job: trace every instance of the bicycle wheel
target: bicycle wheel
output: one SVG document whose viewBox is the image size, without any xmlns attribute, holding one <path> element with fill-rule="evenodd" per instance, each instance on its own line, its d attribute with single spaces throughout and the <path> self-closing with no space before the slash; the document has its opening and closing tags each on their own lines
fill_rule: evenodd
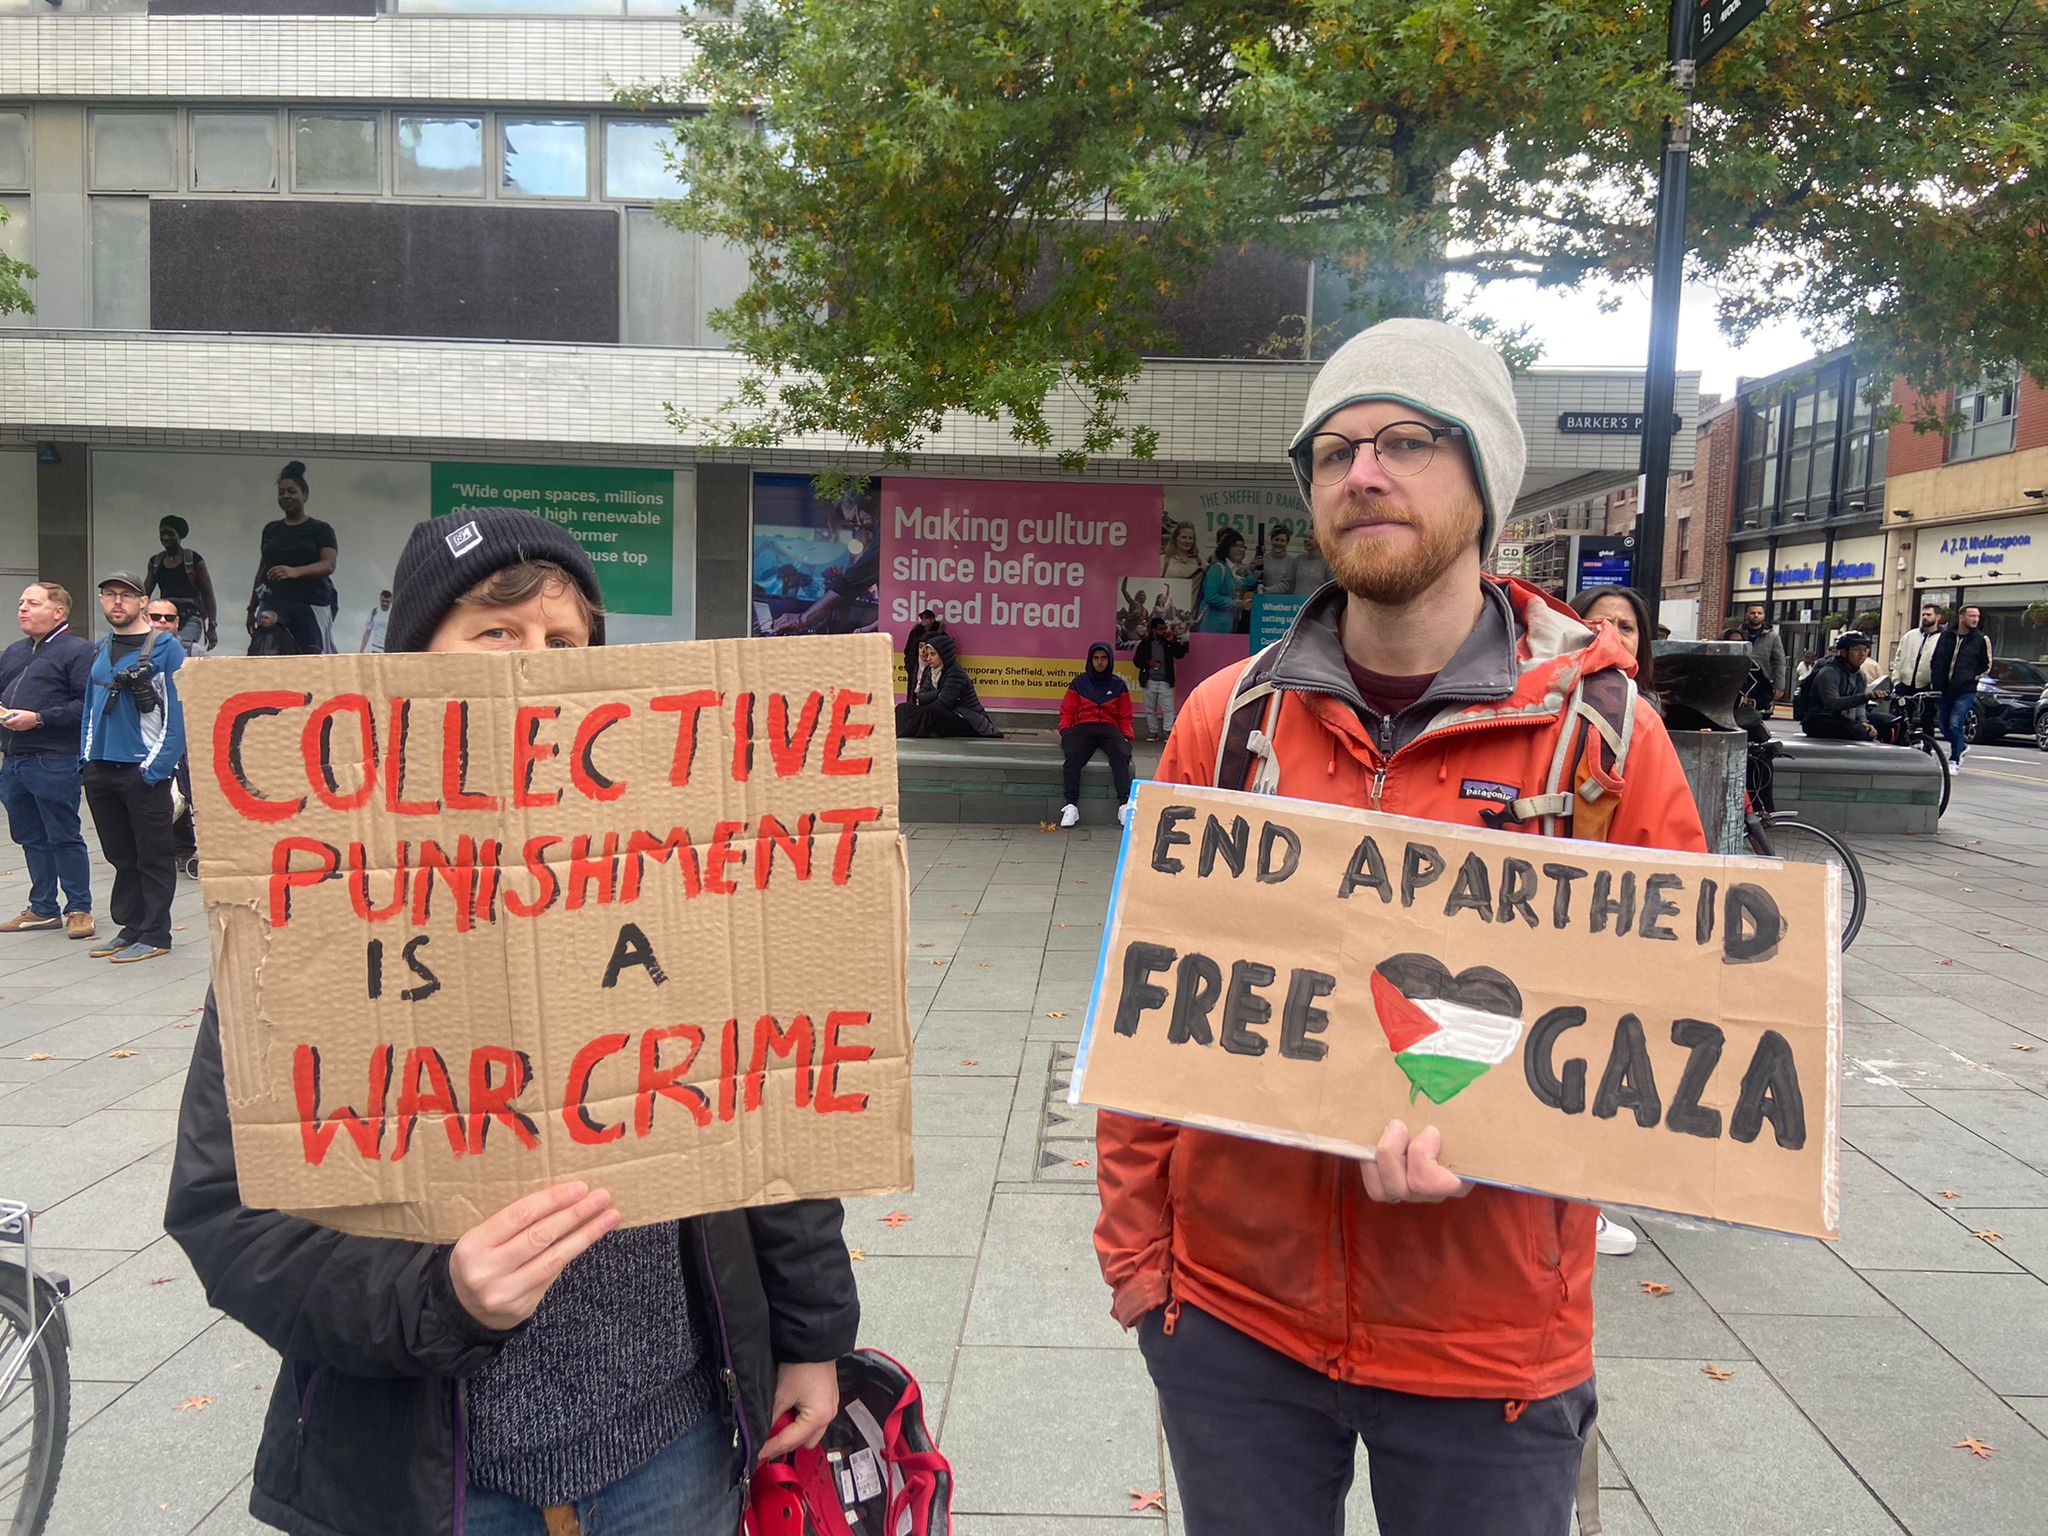
<svg viewBox="0 0 2048 1536">
<path fill-rule="evenodd" d="M 1923 733 L 1912 744 L 1919 750 L 1933 759 L 1938 766 L 1940 785 L 1937 818 L 1946 813 L 1950 801 L 1952 775 L 1948 756 L 1940 743 L 1930 734 Z"/>
<path fill-rule="evenodd" d="M 1867 887 L 1863 871 L 1853 852 L 1836 835 L 1784 812 L 1761 817 L 1769 844 L 1767 855 L 1788 861 L 1833 866 L 1842 873 L 1843 917 L 1842 947 L 1846 950 L 1855 940 L 1866 912 Z"/>
<path fill-rule="evenodd" d="M 0 1265 L 0 1369 L 19 1360 L 14 1375 L 0 1381 L 0 1520 L 9 1536 L 39 1536 L 48 1518 L 66 1448 L 70 1406 L 70 1376 L 61 1322 L 45 1326 L 22 1356 L 22 1344 L 31 1336 L 23 1271 Z M 37 1321 L 42 1323 L 48 1315 L 38 1298 Z"/>
</svg>

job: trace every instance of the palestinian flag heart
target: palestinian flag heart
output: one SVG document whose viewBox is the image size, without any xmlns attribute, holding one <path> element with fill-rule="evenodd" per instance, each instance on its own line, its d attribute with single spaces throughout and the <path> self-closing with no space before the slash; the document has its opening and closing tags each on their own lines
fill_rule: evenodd
<svg viewBox="0 0 2048 1536">
<path fill-rule="evenodd" d="M 1503 973 L 1488 967 L 1471 967 L 1453 976 L 1442 962 L 1429 955 L 1405 952 L 1382 961 L 1371 974 L 1371 989 L 1379 1022 L 1398 1064 L 1411 1083 L 1411 1100 L 1424 1093 L 1440 1106 L 1508 1056 L 1518 1043 L 1523 1029 L 1522 999 L 1517 988 Z"/>
</svg>

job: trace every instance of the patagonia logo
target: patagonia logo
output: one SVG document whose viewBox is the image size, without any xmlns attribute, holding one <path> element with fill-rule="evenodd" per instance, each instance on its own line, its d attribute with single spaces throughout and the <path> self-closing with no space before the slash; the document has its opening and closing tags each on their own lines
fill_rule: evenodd
<svg viewBox="0 0 2048 1536">
<path fill-rule="evenodd" d="M 1516 786 L 1499 782 L 1474 779 L 1466 779 L 1461 782 L 1460 797 L 1487 801 L 1503 805 L 1510 805 L 1520 796 L 1520 789 Z"/>
<path fill-rule="evenodd" d="M 482 535 L 476 522 L 472 521 L 446 535 L 444 541 L 452 556 L 461 557 L 482 543 Z"/>
</svg>

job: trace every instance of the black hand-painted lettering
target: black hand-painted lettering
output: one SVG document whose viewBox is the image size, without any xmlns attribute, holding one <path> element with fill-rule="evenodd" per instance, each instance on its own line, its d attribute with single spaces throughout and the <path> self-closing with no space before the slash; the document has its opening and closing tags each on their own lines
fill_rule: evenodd
<svg viewBox="0 0 2048 1536">
<path fill-rule="evenodd" d="M 1487 923 L 1493 922 L 1493 900 L 1490 871 L 1483 857 L 1478 852 L 1469 852 L 1464 858 L 1445 907 L 1446 918 L 1464 910 L 1470 910 Z"/>
<path fill-rule="evenodd" d="M 1681 1018 L 1674 1021 L 1670 1032 L 1673 1043 L 1688 1049 L 1690 1053 L 1665 1122 L 1669 1130 L 1708 1139 L 1718 1139 L 1723 1128 L 1720 1110 L 1702 1105 L 1700 1101 L 1724 1048 L 1724 1034 L 1718 1026 L 1702 1020 Z"/>
<path fill-rule="evenodd" d="M 668 979 L 646 935 L 637 924 L 629 922 L 622 925 L 601 982 L 602 988 L 609 989 L 616 987 L 621 971 L 628 966 L 639 966 L 645 969 L 655 987 L 664 984 Z"/>
<path fill-rule="evenodd" d="M 442 982 L 419 956 L 419 951 L 429 943 L 429 935 L 421 934 L 409 940 L 402 949 L 401 958 L 414 975 L 420 978 L 421 985 L 409 987 L 400 992 L 402 1001 L 411 1002 L 423 1001 L 441 989 Z"/>
<path fill-rule="evenodd" d="M 371 1001 L 381 997 L 383 989 L 382 961 L 384 949 L 383 942 L 377 938 L 368 942 L 366 953 L 367 979 L 367 996 Z"/>
<path fill-rule="evenodd" d="M 1178 1044 L 1190 1041 L 1204 1045 L 1214 1044 L 1210 1016 L 1222 992 L 1222 973 L 1215 960 L 1198 953 L 1190 953 L 1181 959 L 1176 974 L 1174 1003 L 1169 1022 L 1168 1043 Z"/>
<path fill-rule="evenodd" d="M 1219 855 L 1234 877 L 1243 874 L 1249 848 L 1249 822 L 1242 816 L 1233 817 L 1227 829 L 1215 815 L 1206 817 L 1199 854 L 1197 870 L 1198 877 L 1205 878 L 1211 874 Z"/>
<path fill-rule="evenodd" d="M 1401 884 L 1401 903 L 1404 908 L 1412 906 L 1418 891 L 1440 877 L 1445 867 L 1445 861 L 1437 850 L 1429 845 L 1410 842 L 1404 848 Z"/>
<path fill-rule="evenodd" d="M 1163 809 L 1156 827 L 1150 866 L 1159 873 L 1173 875 L 1183 872 L 1184 865 L 1170 853 L 1174 847 L 1193 844 L 1192 835 L 1176 830 L 1180 823 L 1191 820 L 1197 814 L 1191 806 L 1173 805 Z"/>
<path fill-rule="evenodd" d="M 1726 894 L 1726 911 L 1723 924 L 1724 964 L 1762 963 L 1774 957 L 1784 934 L 1784 920 L 1772 896 L 1762 887 L 1746 882 L 1739 882 L 1730 886 Z"/>
<path fill-rule="evenodd" d="M 1661 872 L 1647 876 L 1643 887 L 1642 906 L 1637 928 L 1639 936 L 1648 939 L 1676 941 L 1677 934 L 1661 922 L 1663 918 L 1676 915 L 1680 909 L 1665 893 L 1683 888 L 1683 879 L 1677 875 Z"/>
<path fill-rule="evenodd" d="M 1166 1002 L 1167 992 L 1149 978 L 1171 966 L 1176 952 L 1167 946 L 1137 941 L 1127 945 L 1122 962 L 1122 985 L 1113 1026 L 1115 1033 L 1128 1037 L 1135 1034 L 1141 1014 Z"/>
<path fill-rule="evenodd" d="M 1532 902 L 1538 887 L 1535 868 L 1529 861 L 1511 856 L 1502 860 L 1501 883 L 1495 917 L 1502 925 L 1518 915 L 1531 929 L 1541 926 Z"/>
<path fill-rule="evenodd" d="M 1538 1101 L 1569 1114 L 1582 1113 L 1586 1106 L 1585 1086 L 1586 1062 L 1576 1056 L 1565 1061 L 1561 1076 L 1553 1061 L 1557 1040 L 1564 1031 L 1584 1025 L 1587 1016 L 1585 1008 L 1562 1005 L 1543 1014 L 1531 1029 L 1525 1043 L 1523 1059 L 1526 1082 Z"/>
<path fill-rule="evenodd" d="M 1712 941 L 1716 923 L 1718 892 L 1718 882 L 1711 877 L 1703 877 L 1700 882 L 1695 924 L 1696 928 L 1695 937 L 1697 944 L 1704 947 Z"/>
<path fill-rule="evenodd" d="M 1636 886 L 1634 870 L 1622 871 L 1619 878 L 1619 896 L 1613 894 L 1614 881 L 1612 872 L 1602 870 L 1595 875 L 1588 911 L 1589 931 L 1593 933 L 1604 932 L 1610 919 L 1614 920 L 1616 933 L 1626 936 L 1633 926 L 1636 906 Z"/>
<path fill-rule="evenodd" d="M 1256 878 L 1258 883 L 1280 883 L 1291 877 L 1299 865 L 1301 846 L 1300 838 L 1292 829 L 1282 824 L 1268 822 L 1263 825 L 1260 840 Z M 1278 863 L 1273 857 L 1276 848 L 1285 849 L 1282 858 Z"/>
<path fill-rule="evenodd" d="M 1568 927 L 1573 882 L 1585 877 L 1589 871 L 1579 867 L 1547 861 L 1542 867 L 1542 873 L 1555 884 L 1551 925 L 1556 931 Z"/>
<path fill-rule="evenodd" d="M 1317 1061 L 1327 1058 L 1328 1042 L 1313 1037 L 1321 1034 L 1328 1024 L 1327 1012 L 1316 1005 L 1316 1000 L 1333 993 L 1336 982 L 1333 976 L 1309 968 L 1293 968 L 1282 1012 L 1279 1052 L 1283 1059 Z"/>
<path fill-rule="evenodd" d="M 1347 899 L 1355 889 L 1364 886 L 1375 890 L 1384 903 L 1392 903 L 1393 893 L 1385 862 L 1374 838 L 1366 834 L 1356 848 L 1341 882 L 1338 896 Z"/>
<path fill-rule="evenodd" d="M 1250 1032 L 1255 1028 L 1262 1027 L 1270 1021 L 1272 1011 L 1270 1002 L 1258 994 L 1257 989 L 1272 985 L 1277 974 L 1273 965 L 1247 960 L 1233 962 L 1223 1008 L 1221 1043 L 1226 1052 L 1250 1056 L 1264 1055 L 1269 1043 L 1263 1036 Z"/>
<path fill-rule="evenodd" d="M 1599 1118 L 1613 1118 L 1621 1107 L 1631 1109 L 1639 1127 L 1653 1128 L 1661 1118 L 1662 1106 L 1641 1023 L 1635 1014 L 1624 1014 L 1617 1023 L 1608 1063 L 1593 1101 L 1592 1113 Z"/>
<path fill-rule="evenodd" d="M 1772 1124 L 1777 1143 L 1783 1150 L 1802 1150 L 1806 1139 L 1803 1099 L 1792 1049 L 1786 1039 L 1775 1030 L 1764 1030 L 1738 1092 L 1737 1103 L 1730 1117 L 1729 1135 L 1743 1144 L 1755 1141 L 1766 1118 Z"/>
</svg>

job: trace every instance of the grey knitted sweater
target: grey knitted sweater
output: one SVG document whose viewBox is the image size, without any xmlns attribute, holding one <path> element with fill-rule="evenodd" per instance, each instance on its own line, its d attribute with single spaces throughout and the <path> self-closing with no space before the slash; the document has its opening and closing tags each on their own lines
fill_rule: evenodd
<svg viewBox="0 0 2048 1536">
<path fill-rule="evenodd" d="M 565 1268 L 527 1324 L 468 1385 L 469 1480 L 539 1508 L 570 1503 L 593 1495 L 651 1460 L 709 1412 L 717 1399 L 716 1370 L 692 1306 L 679 1224 L 671 1222 L 612 1232 Z"/>
</svg>

